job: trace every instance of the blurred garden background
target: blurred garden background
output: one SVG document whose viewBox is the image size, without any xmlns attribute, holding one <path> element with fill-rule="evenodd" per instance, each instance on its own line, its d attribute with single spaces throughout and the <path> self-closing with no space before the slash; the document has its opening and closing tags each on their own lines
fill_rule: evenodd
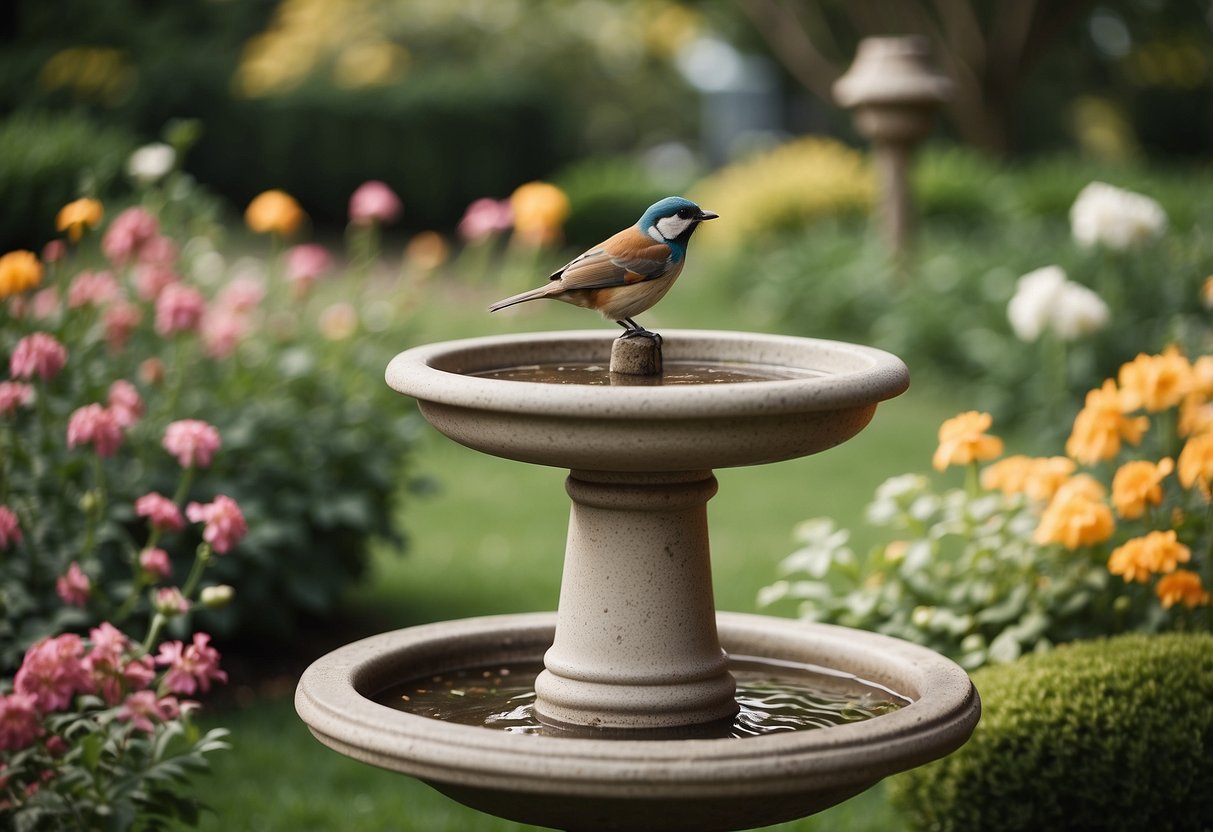
<svg viewBox="0 0 1213 832">
<path fill-rule="evenodd" d="M 0 809 L 14 829 L 210 829 L 524 830 L 463 808 L 412 780 L 355 763 L 318 745 L 295 715 L 290 697 L 303 666 L 341 643 L 390 628 L 469 616 L 556 608 L 567 513 L 562 472 L 483 457 L 438 436 L 382 380 L 390 357 L 413 345 L 469 335 L 615 326 L 565 304 L 531 304 L 490 317 L 488 303 L 537 284 L 574 254 L 633 222 L 658 197 L 681 193 L 722 216 L 699 232 L 684 276 L 643 325 L 764 331 L 856 341 L 892 351 L 908 363 L 914 384 L 852 442 L 814 458 L 718 473 L 721 490 L 710 506 L 717 607 L 860 625 L 930 645 L 973 670 L 987 707 L 982 729 L 963 754 L 780 830 L 1143 828 L 1207 829 L 1213 822 L 1213 705 L 1212 581 L 1213 381 L 1213 2 L 705 0 L 12 0 L 0 10 L 0 345 L 10 370 L 0 386 Z M 830 93 L 865 36 L 921 34 L 952 91 L 911 165 L 915 228 L 907 251 L 893 252 L 875 220 L 882 185 L 871 147 Z"/>
</svg>

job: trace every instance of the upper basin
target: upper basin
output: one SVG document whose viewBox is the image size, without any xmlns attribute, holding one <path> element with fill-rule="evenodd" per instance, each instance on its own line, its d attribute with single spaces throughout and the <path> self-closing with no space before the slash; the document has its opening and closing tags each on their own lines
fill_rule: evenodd
<svg viewBox="0 0 1213 832">
<path fill-rule="evenodd" d="M 741 383 L 687 384 L 672 386 L 593 386 L 484 378 L 486 373 L 534 365 L 589 363 L 608 365 L 613 337 L 608 332 L 578 331 L 475 338 L 420 346 L 397 355 L 387 367 L 386 380 L 393 389 L 418 400 L 424 418 L 450 438 L 483 452 L 520 461 L 574 469 L 606 471 L 688 471 L 759 464 L 806 456 L 837 445 L 858 433 L 871 419 L 878 403 L 902 393 L 908 386 L 908 371 L 901 359 L 881 350 L 839 341 L 728 331 L 674 330 L 663 332 L 665 364 L 766 369 L 779 378 Z"/>
</svg>

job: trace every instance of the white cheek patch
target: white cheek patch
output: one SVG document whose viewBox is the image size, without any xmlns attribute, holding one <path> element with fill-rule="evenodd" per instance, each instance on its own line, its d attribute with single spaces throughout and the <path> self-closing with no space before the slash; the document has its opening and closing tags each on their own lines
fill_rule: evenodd
<svg viewBox="0 0 1213 832">
<path fill-rule="evenodd" d="M 664 243 L 665 239 L 657 226 L 654 226 L 649 228 L 649 236 L 659 243 Z"/>
<path fill-rule="evenodd" d="M 676 238 L 680 235 L 692 224 L 693 220 L 680 218 L 676 216 L 661 218 L 654 226 L 664 240 L 671 240 Z"/>
</svg>

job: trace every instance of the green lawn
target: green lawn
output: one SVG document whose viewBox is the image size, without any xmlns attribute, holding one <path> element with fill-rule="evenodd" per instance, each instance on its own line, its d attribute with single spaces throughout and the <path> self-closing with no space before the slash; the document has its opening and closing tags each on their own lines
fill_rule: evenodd
<svg viewBox="0 0 1213 832">
<path fill-rule="evenodd" d="M 409 465 L 410 474 L 434 482 L 429 494 L 409 496 L 400 509 L 410 543 L 404 555 L 382 548 L 374 555 L 372 576 L 348 598 L 348 607 L 392 627 L 477 615 L 556 608 L 568 507 L 562 484 L 566 472 L 487 457 L 454 444 L 427 428 Z M 469 811 L 414 780 L 348 760 L 316 743 L 295 715 L 287 689 L 245 698 L 246 707 L 210 714 L 210 721 L 232 728 L 234 751 L 214 757 L 214 773 L 204 788 L 216 813 L 201 824 L 207 831 L 337 829 L 418 831 L 531 829 Z M 862 525 L 862 511 L 874 488 L 888 476 L 927 468 L 939 422 L 955 412 L 951 398 L 917 385 L 905 395 L 880 407 L 871 426 L 851 442 L 818 456 L 755 468 L 717 471 L 721 489 L 709 505 L 717 607 L 726 610 L 754 611 L 756 590 L 774 579 L 779 560 L 791 551 L 791 530 L 800 519 L 827 514 L 856 531 L 855 544 L 869 546 L 875 539 Z M 441 291 L 426 303 L 432 315 L 420 315 L 413 342 L 485 332 L 594 326 L 582 311 L 553 303 L 518 317 L 482 316 L 479 292 L 470 303 Z M 774 828 L 786 830 L 894 830 L 901 827 L 878 788 L 820 816 Z M 728 306 L 707 300 L 698 325 L 695 310 L 677 308 L 660 326 L 728 326 Z M 741 321 L 737 328 L 762 329 L 762 322 Z"/>
</svg>

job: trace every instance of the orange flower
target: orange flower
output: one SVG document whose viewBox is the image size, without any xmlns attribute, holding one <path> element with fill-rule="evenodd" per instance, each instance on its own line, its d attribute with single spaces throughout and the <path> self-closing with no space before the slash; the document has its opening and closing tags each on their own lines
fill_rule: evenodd
<svg viewBox="0 0 1213 832">
<path fill-rule="evenodd" d="M 1189 438 L 1178 456 L 1178 479 L 1185 488 L 1191 488 L 1195 485 L 1199 486 L 1207 498 L 1209 494 L 1210 479 L 1213 479 L 1213 433 L 1205 433 Z"/>
<path fill-rule="evenodd" d="M 939 445 L 933 457 L 933 466 L 941 472 L 951 465 L 962 465 L 995 458 L 1003 452 L 1003 440 L 985 433 L 992 426 L 992 417 L 987 413 L 968 411 L 945 421 L 939 429 Z"/>
<path fill-rule="evenodd" d="M 980 476 L 980 485 L 987 490 L 997 490 L 1009 495 L 1019 494 L 1024 492 L 1027 479 L 1031 469 L 1032 460 L 1028 457 L 1023 455 L 1013 455 L 997 461 L 983 469 Z"/>
<path fill-rule="evenodd" d="M 1161 355 L 1151 356 L 1141 353 L 1132 361 L 1121 366 L 1118 376 L 1127 411 L 1143 408 L 1151 412 L 1163 411 L 1178 404 L 1192 387 L 1193 381 L 1192 367 L 1187 358 L 1180 353 L 1178 347 L 1171 345 Z"/>
<path fill-rule="evenodd" d="M 1087 475 L 1079 475 L 1061 486 L 1043 513 L 1033 538 L 1038 544 L 1058 543 L 1071 550 L 1103 542 L 1111 537 L 1115 528 L 1115 522 L 1111 511 L 1102 499 L 1103 489 L 1095 480 Z"/>
<path fill-rule="evenodd" d="M 295 233 L 307 217 L 295 199 L 282 190 L 273 189 L 261 193 L 252 200 L 245 211 L 245 223 L 254 233 L 274 233 L 284 236 L 289 236 Z"/>
<path fill-rule="evenodd" d="M 1074 461 L 1065 457 L 1035 458 L 1018 455 L 999 460 L 982 471 L 981 485 L 988 490 L 998 490 L 1009 495 L 1024 493 L 1034 501 L 1044 502 L 1052 499 L 1061 485 L 1072 475 L 1075 468 Z"/>
<path fill-rule="evenodd" d="M 1178 570 L 1161 578 L 1156 585 L 1156 593 L 1165 608 L 1169 608 L 1178 602 L 1189 608 L 1210 604 L 1210 594 L 1203 588 L 1200 577 L 1197 573 L 1186 570 Z"/>
<path fill-rule="evenodd" d="M 43 278 L 43 267 L 37 256 L 32 252 L 25 250 L 15 250 L 0 256 L 0 298 L 5 298 L 25 291 L 38 285 Z"/>
<path fill-rule="evenodd" d="M 1203 395 L 1191 394 L 1184 399 L 1180 406 L 1179 412 L 1178 431 L 1180 436 L 1188 437 L 1207 432 L 1213 431 L 1213 404 L 1209 403 Z"/>
<path fill-rule="evenodd" d="M 1139 443 L 1149 424 L 1148 419 L 1143 416 L 1130 418 L 1125 416 L 1126 399 L 1110 379 L 1105 381 L 1102 387 L 1088 392 L 1084 407 L 1076 416 L 1071 434 L 1066 443 L 1067 455 L 1083 464 L 1092 465 L 1100 461 L 1114 458 L 1120 452 L 1122 440 L 1135 445 Z"/>
<path fill-rule="evenodd" d="M 66 231 L 70 240 L 74 242 L 78 242 L 86 229 L 96 227 L 102 220 L 104 213 L 102 205 L 98 200 L 87 198 L 80 198 L 64 206 L 58 213 L 56 220 L 56 228 L 60 231 Z"/>
<path fill-rule="evenodd" d="M 515 233 L 524 241 L 536 245 L 544 245 L 558 240 L 564 223 L 570 212 L 570 201 L 561 189 L 548 183 L 536 181 L 522 185 L 514 191 L 509 200 L 513 212 Z"/>
<path fill-rule="evenodd" d="M 1159 505 L 1162 501 L 1161 481 L 1174 470 L 1174 462 L 1169 457 L 1161 460 L 1156 464 L 1146 460 L 1130 461 L 1121 466 L 1114 476 L 1112 484 L 1112 502 L 1118 514 L 1125 519 L 1136 519 L 1143 515 L 1148 505 Z"/>
<path fill-rule="evenodd" d="M 1142 537 L 1130 539 L 1111 553 L 1108 563 L 1108 572 L 1120 576 L 1127 582 L 1146 582 L 1152 574 L 1166 574 L 1174 571 L 1179 563 L 1189 561 L 1191 557 L 1190 548 L 1178 542 L 1175 530 L 1153 531 Z"/>
</svg>

